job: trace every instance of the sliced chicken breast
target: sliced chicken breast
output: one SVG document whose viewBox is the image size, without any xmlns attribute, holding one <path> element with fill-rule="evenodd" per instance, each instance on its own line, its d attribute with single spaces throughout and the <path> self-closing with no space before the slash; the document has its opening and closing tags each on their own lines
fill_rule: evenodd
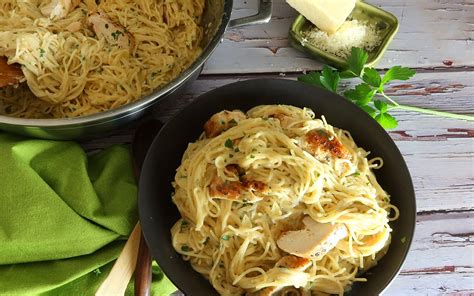
<svg viewBox="0 0 474 296">
<path fill-rule="evenodd" d="M 317 222 L 307 215 L 303 220 L 304 225 L 304 229 L 293 231 L 284 232 L 277 241 L 278 247 L 284 251 L 296 256 L 307 258 L 312 257 L 319 259 L 336 246 L 339 241 L 348 235 L 347 228 L 342 224 L 321 223 Z"/>
<path fill-rule="evenodd" d="M 106 39 L 107 43 L 113 46 L 118 46 L 119 48 L 132 49 L 134 45 L 134 39 L 132 35 L 125 28 L 119 24 L 115 23 L 103 13 L 94 13 L 88 17 L 88 21 L 92 26 L 92 28 L 95 33 L 97 37 Z"/>
<path fill-rule="evenodd" d="M 277 267 L 293 269 L 294 270 L 303 271 L 308 268 L 311 264 L 311 260 L 307 258 L 298 257 L 293 255 L 289 255 L 282 257 L 276 264 Z"/>
<path fill-rule="evenodd" d="M 43 15 L 52 19 L 61 19 L 65 17 L 81 3 L 81 0 L 52 0 L 50 3 L 44 6 L 40 9 Z"/>
</svg>

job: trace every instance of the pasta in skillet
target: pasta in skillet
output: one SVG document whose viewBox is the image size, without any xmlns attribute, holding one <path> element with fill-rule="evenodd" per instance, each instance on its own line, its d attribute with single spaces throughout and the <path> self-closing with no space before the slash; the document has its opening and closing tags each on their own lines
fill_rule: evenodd
<svg viewBox="0 0 474 296">
<path fill-rule="evenodd" d="M 18 85 L 11 85 L 0 89 L 0 114 L 25 118 L 61 118 L 82 116 L 112 109 L 134 101 L 171 81 L 192 63 L 202 51 L 200 45 L 203 33 L 203 28 L 200 23 L 204 8 L 204 0 L 155 1 L 151 0 L 54 0 L 47 1 L 33 0 L 2 0 L 0 4 L 0 57 L 5 56 L 10 64 L 19 64 L 24 76 Z"/>
</svg>

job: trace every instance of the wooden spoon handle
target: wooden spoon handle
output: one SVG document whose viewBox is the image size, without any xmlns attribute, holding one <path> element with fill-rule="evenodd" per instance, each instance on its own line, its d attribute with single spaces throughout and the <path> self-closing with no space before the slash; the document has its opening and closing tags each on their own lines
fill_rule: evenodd
<svg viewBox="0 0 474 296">
<path fill-rule="evenodd" d="M 151 258 L 149 250 L 143 235 L 143 233 L 141 234 L 139 250 L 135 275 L 135 287 L 134 291 L 136 296 L 150 296 L 150 290 L 152 279 L 152 265 Z"/>
<path fill-rule="evenodd" d="M 134 159 L 135 175 L 138 182 L 142 165 L 148 150 L 154 138 L 162 126 L 162 123 L 155 119 L 156 120 L 150 120 L 142 123 L 136 131 L 132 145 L 133 159 Z M 135 295 L 146 296 L 150 295 L 150 288 L 152 280 L 151 257 L 148 247 L 142 233 L 140 241 L 138 260 L 135 273 L 135 278 L 134 282 L 135 286 Z"/>
<path fill-rule="evenodd" d="M 118 258 L 112 268 L 112 269 L 107 277 L 96 292 L 95 296 L 123 295 L 132 276 L 136 265 L 138 252 L 138 248 L 140 241 L 141 228 L 139 223 L 137 223 Z"/>
</svg>

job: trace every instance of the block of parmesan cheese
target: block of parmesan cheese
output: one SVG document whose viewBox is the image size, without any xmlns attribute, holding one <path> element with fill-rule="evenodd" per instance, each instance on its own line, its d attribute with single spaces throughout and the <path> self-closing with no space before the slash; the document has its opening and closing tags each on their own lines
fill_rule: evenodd
<svg viewBox="0 0 474 296">
<path fill-rule="evenodd" d="M 330 34 L 334 33 L 345 21 L 355 7 L 356 0 L 287 0 L 287 3 L 320 29 Z"/>
</svg>

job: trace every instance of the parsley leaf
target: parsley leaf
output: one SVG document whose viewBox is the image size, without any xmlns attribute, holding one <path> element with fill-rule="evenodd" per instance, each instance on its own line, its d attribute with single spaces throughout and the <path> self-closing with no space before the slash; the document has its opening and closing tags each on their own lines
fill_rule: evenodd
<svg viewBox="0 0 474 296">
<path fill-rule="evenodd" d="M 397 120 L 387 112 L 388 110 L 397 109 L 412 111 L 451 118 L 463 119 L 470 121 L 474 121 L 474 116 L 464 115 L 426 109 L 399 104 L 384 93 L 384 87 L 386 83 L 395 80 L 406 80 L 412 77 L 415 73 L 415 71 L 406 67 L 399 66 L 395 66 L 389 69 L 382 78 L 380 74 L 375 68 L 365 67 L 369 55 L 363 49 L 353 47 L 350 55 L 347 60 L 348 69 L 342 71 L 334 70 L 328 66 L 324 66 L 322 71 L 309 73 L 298 77 L 298 80 L 307 83 L 336 92 L 342 79 L 356 78 L 364 82 L 351 89 L 347 90 L 343 93 L 345 97 L 353 102 L 375 119 L 386 129 L 395 128 L 398 124 Z M 386 101 L 374 100 L 375 96 L 383 97 Z"/>
<path fill-rule="evenodd" d="M 339 84 L 340 78 L 339 74 L 337 70 L 333 70 L 329 67 L 330 66 L 324 65 L 322 72 L 322 76 L 320 77 L 320 81 L 323 86 L 327 89 L 335 93 Z"/>
<path fill-rule="evenodd" d="M 225 142 L 225 147 L 232 149 L 233 149 L 233 141 L 231 139 L 227 139 Z"/>
<path fill-rule="evenodd" d="M 388 108 L 387 102 L 386 104 L 384 101 L 376 100 L 375 102 L 374 100 L 374 105 L 380 112 L 381 113 L 386 113 Z"/>
<path fill-rule="evenodd" d="M 358 106 L 367 113 L 373 118 L 375 118 L 376 114 L 377 113 L 375 109 L 370 106 L 366 105 L 364 106 Z"/>
<path fill-rule="evenodd" d="M 184 252 L 188 252 L 189 251 L 189 247 L 187 245 L 183 245 L 181 248 L 182 251 Z"/>
<path fill-rule="evenodd" d="M 355 89 L 349 90 L 344 93 L 344 96 L 355 102 L 356 104 L 360 106 L 364 106 L 368 104 L 372 99 L 376 91 L 376 90 L 372 89 L 368 84 L 364 83 L 363 83 L 356 86 Z"/>
<path fill-rule="evenodd" d="M 120 35 L 124 35 L 124 33 L 118 30 L 115 30 L 117 31 L 111 33 L 111 35 L 114 39 L 115 40 L 117 41 L 120 36 Z"/>
<path fill-rule="evenodd" d="M 385 73 L 385 74 L 382 80 L 383 85 L 384 84 L 394 80 L 407 80 L 412 77 L 416 73 L 415 70 L 410 69 L 410 68 L 399 66 L 395 66 L 391 68 Z"/>
<path fill-rule="evenodd" d="M 351 54 L 347 60 L 347 64 L 348 64 L 350 70 L 356 75 L 360 77 L 363 73 L 365 64 L 366 64 L 368 58 L 368 54 L 361 48 L 352 47 L 351 52 Z"/>
<path fill-rule="evenodd" d="M 318 72 L 311 72 L 309 73 L 298 77 L 298 81 L 305 82 L 319 87 L 324 88 L 324 87 L 321 83 L 320 79 L 322 75 Z"/>
<path fill-rule="evenodd" d="M 357 77 L 357 75 L 351 71 L 350 70 L 347 70 L 340 72 L 340 78 L 342 79 L 346 79 L 353 78 Z"/>
<path fill-rule="evenodd" d="M 380 75 L 377 70 L 376 70 L 373 68 L 365 68 L 364 72 L 363 77 L 362 76 L 363 81 L 372 86 L 377 88 L 380 87 L 382 80 Z"/>
<path fill-rule="evenodd" d="M 396 119 L 389 114 L 387 113 L 379 113 L 375 118 L 376 121 L 383 127 L 387 129 L 391 129 L 397 127 L 398 125 L 398 123 Z"/>
</svg>

